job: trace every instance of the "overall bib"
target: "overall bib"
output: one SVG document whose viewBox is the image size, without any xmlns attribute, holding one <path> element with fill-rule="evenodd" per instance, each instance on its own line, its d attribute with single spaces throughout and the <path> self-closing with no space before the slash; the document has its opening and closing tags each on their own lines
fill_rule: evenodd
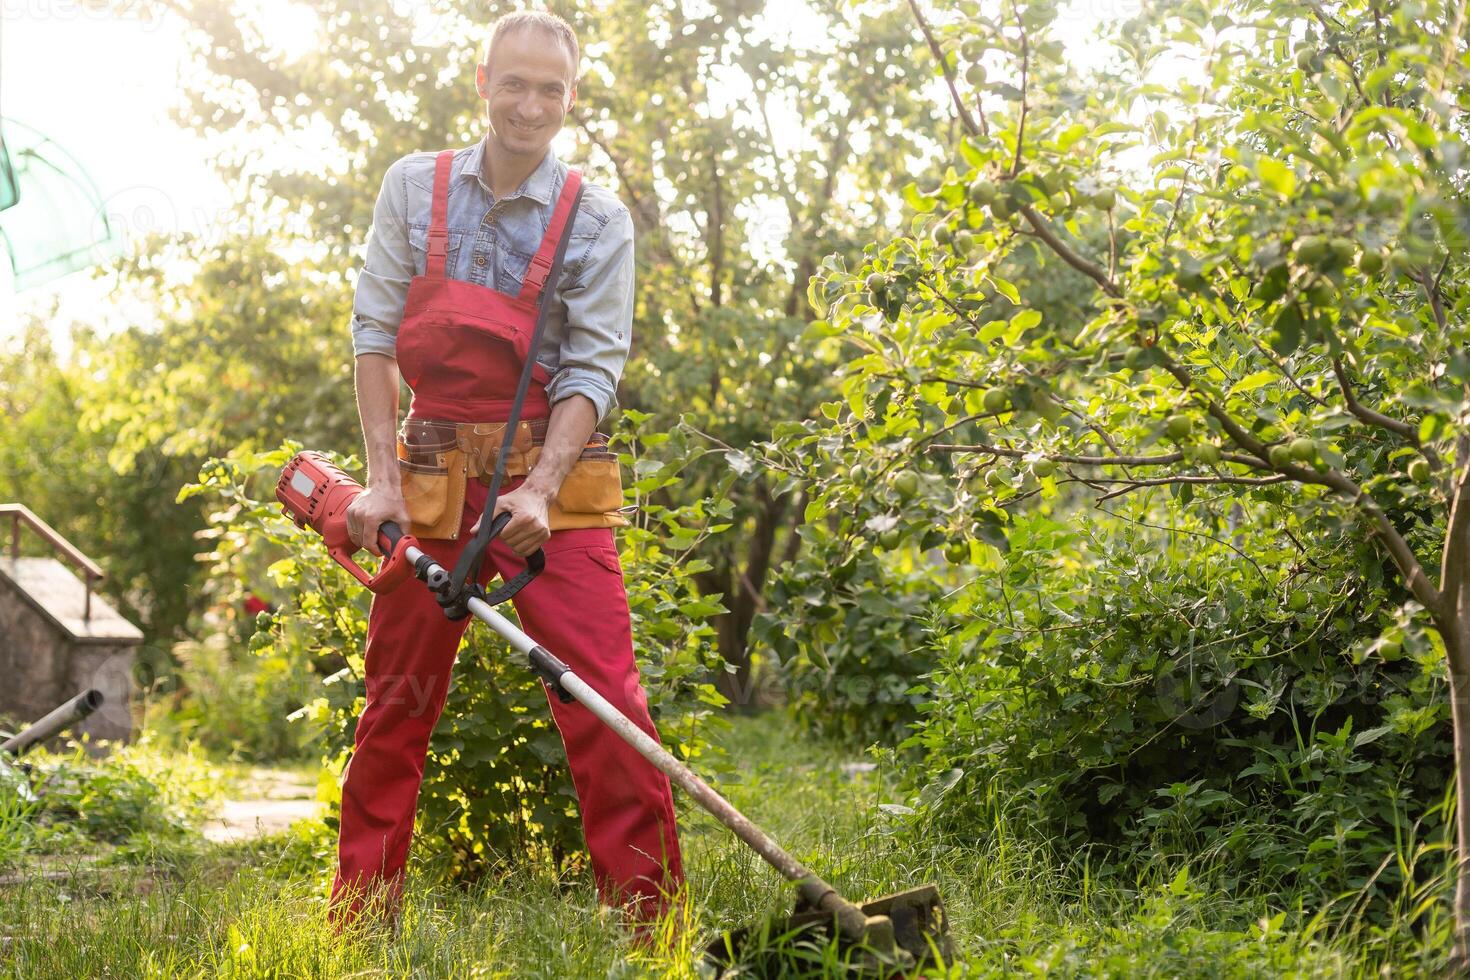
<svg viewBox="0 0 1470 980">
<path fill-rule="evenodd" d="M 430 735 L 445 702 L 456 651 L 470 619 L 450 621 L 427 589 L 401 588 L 372 600 L 365 653 L 366 697 L 342 791 L 338 872 L 332 889 L 331 912 L 338 925 L 356 916 L 370 896 L 397 910 Z M 516 297 L 446 275 L 447 197 L 453 150 L 438 154 L 425 274 L 411 280 L 397 342 L 397 363 L 413 394 L 409 417 L 474 422 L 505 422 L 530 346 L 538 307 L 559 240 L 570 221 L 581 174 L 570 169 L 546 233 Z M 639 922 L 655 918 L 683 879 L 669 779 L 611 733 L 582 706 L 547 697 L 567 755 L 599 895 L 605 903 L 629 908 Z M 545 545 L 546 569 L 512 599 L 524 631 L 563 660 L 646 732 L 656 736 L 634 659 L 629 612 L 618 552 L 608 526 L 555 531 Z M 481 585 L 497 573 L 507 579 L 524 569 L 524 560 L 496 537 L 485 552 Z M 547 372 L 536 364 L 522 419 L 548 418 Z M 420 539 L 421 548 L 446 568 L 453 568 L 470 535 L 457 539 Z M 466 485 L 462 527 L 470 529 L 484 507 L 489 488 L 476 480 Z M 524 480 L 507 481 L 509 491 Z"/>
</svg>

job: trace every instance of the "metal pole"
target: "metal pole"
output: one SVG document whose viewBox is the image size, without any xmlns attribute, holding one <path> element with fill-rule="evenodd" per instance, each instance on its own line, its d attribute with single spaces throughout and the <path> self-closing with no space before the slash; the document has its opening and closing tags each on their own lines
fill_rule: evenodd
<svg viewBox="0 0 1470 980">
<path fill-rule="evenodd" d="M 12 559 L 18 561 L 20 549 L 20 513 L 12 513 L 11 555 Z"/>
</svg>

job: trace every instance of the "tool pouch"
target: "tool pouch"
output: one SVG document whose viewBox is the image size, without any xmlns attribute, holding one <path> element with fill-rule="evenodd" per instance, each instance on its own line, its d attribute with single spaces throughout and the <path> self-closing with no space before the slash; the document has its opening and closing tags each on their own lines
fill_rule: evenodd
<svg viewBox="0 0 1470 980">
<path fill-rule="evenodd" d="M 466 455 L 456 446 L 452 427 L 446 441 L 438 427 L 408 419 L 399 433 L 398 452 L 402 493 L 410 516 L 409 534 L 419 538 L 454 540 L 458 538 L 462 521 L 467 481 Z"/>
<path fill-rule="evenodd" d="M 625 526 L 628 522 L 619 511 L 624 503 L 620 469 L 616 454 L 607 450 L 607 435 L 594 432 L 591 440 L 561 485 L 556 499 L 549 508 L 549 525 L 552 532 L 565 529 Z M 532 453 L 539 456 L 539 447 Z"/>
</svg>

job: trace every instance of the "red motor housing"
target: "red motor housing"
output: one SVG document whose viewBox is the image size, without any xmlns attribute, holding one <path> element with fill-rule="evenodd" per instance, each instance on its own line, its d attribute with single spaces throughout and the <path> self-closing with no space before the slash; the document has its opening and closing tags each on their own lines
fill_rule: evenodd
<svg viewBox="0 0 1470 980">
<path fill-rule="evenodd" d="M 393 543 L 388 535 L 380 533 L 379 543 L 387 557 L 375 575 L 371 575 L 353 560 L 352 555 L 359 549 L 349 536 L 346 520 L 346 509 L 363 490 L 362 486 L 323 454 L 315 451 L 303 451 L 292 458 L 283 470 L 275 493 L 287 515 L 301 528 L 310 527 L 322 536 L 331 557 L 374 593 L 386 593 L 398 587 L 413 574 L 413 566 L 407 561 L 406 552 L 410 546 L 417 546 L 417 540 L 404 532 Z"/>
</svg>

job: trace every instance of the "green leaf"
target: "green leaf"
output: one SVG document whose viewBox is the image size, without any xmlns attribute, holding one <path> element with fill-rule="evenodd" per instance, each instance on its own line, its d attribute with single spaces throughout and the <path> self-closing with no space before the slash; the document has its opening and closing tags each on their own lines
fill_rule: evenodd
<svg viewBox="0 0 1470 980">
<path fill-rule="evenodd" d="M 1010 321 L 1010 325 L 1015 336 L 1041 323 L 1043 316 L 1039 310 L 1033 309 L 1025 309 L 1016 314 Z"/>
<path fill-rule="evenodd" d="M 1272 324 L 1274 333 L 1271 344 L 1274 351 L 1281 356 L 1288 356 L 1295 352 L 1301 343 L 1303 322 L 1300 311 L 1294 302 L 1281 308 Z"/>
<path fill-rule="evenodd" d="M 1230 394 L 1243 394 L 1260 388 L 1277 380 L 1279 376 L 1276 371 L 1269 369 L 1264 369 L 1247 376 L 1236 383 L 1230 390 Z"/>
</svg>

